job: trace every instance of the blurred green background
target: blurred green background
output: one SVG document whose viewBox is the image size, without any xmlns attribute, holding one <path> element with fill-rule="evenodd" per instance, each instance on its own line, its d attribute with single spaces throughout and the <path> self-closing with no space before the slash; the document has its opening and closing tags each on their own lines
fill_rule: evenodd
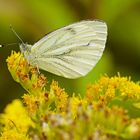
<svg viewBox="0 0 140 140">
<path fill-rule="evenodd" d="M 74 93 L 84 95 L 85 90 L 88 83 L 92 83 L 96 80 L 102 75 L 106 74 L 110 76 L 116 75 L 118 71 L 123 76 L 131 76 L 134 81 L 136 81 L 140 79 L 140 25 L 140 0 L 74 0 L 0 0 L 0 44 L 16 43 L 20 43 L 20 42 L 11 31 L 9 27 L 11 24 L 21 38 L 26 42 L 33 44 L 47 33 L 56 29 L 81 20 L 92 19 L 90 20 L 97 19 L 104 20 L 108 26 L 108 37 L 105 51 L 102 58 L 93 70 L 86 76 L 75 80 L 71 80 L 56 76 L 52 74 L 42 71 L 48 77 L 49 85 L 53 79 L 59 81 L 60 86 L 66 89 L 70 94 Z M 4 108 L 7 103 L 11 101 L 15 98 L 20 98 L 26 91 L 17 83 L 13 79 L 8 71 L 6 63 L 6 59 L 11 52 L 11 50 L 19 51 L 19 45 L 14 45 L 12 46 L 8 46 L 0 49 L 0 112 Z"/>
</svg>

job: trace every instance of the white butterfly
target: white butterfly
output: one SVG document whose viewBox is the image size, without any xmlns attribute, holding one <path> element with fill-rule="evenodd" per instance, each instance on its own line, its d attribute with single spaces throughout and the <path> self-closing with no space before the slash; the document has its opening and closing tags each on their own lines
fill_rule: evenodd
<svg viewBox="0 0 140 140">
<path fill-rule="evenodd" d="M 24 55 L 24 56 L 30 64 L 38 66 L 39 68 L 57 75 L 72 79 L 78 78 L 84 76 L 89 72 L 90 72 L 102 56 L 106 41 L 107 35 L 107 26 L 104 22 L 98 21 L 80 21 L 82 22 L 75 23 L 62 28 L 50 33 L 33 45 L 30 45 L 22 43 L 20 46 L 21 51 Z"/>
</svg>

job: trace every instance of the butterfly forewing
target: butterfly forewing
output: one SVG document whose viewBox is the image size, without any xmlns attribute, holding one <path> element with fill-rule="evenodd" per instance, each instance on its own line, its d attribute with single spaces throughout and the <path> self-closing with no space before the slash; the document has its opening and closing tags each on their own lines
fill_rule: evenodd
<svg viewBox="0 0 140 140">
<path fill-rule="evenodd" d="M 104 22 L 96 21 L 83 21 L 81 22 L 75 23 L 65 27 L 57 30 L 47 35 L 32 46 L 31 51 L 31 55 L 37 54 L 37 56 L 34 61 L 36 61 L 38 67 L 44 70 L 48 71 L 57 75 L 72 79 L 84 76 L 90 71 L 91 71 L 101 57 L 104 49 L 107 36 L 107 27 L 105 23 Z"/>
</svg>

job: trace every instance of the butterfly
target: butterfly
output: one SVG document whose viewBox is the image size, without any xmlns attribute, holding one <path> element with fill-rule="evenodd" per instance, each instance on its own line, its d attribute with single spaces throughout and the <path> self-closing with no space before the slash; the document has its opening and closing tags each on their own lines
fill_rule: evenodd
<svg viewBox="0 0 140 140">
<path fill-rule="evenodd" d="M 36 65 L 38 68 L 49 72 L 66 78 L 73 79 L 78 78 L 84 76 L 91 71 L 96 64 L 98 62 L 102 55 L 104 50 L 107 37 L 107 27 L 106 23 L 101 21 L 95 20 L 91 21 L 90 20 L 86 21 L 81 21 L 67 26 L 50 33 L 45 36 L 33 45 L 30 45 L 23 43 L 20 45 L 20 49 L 24 56 L 31 65 Z"/>
</svg>

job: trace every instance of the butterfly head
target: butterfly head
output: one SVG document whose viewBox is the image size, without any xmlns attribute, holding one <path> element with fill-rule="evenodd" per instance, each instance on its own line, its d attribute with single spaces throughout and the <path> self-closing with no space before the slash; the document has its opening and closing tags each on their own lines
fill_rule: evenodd
<svg viewBox="0 0 140 140">
<path fill-rule="evenodd" d="M 21 44 L 20 45 L 20 49 L 21 53 L 25 54 L 23 53 L 27 52 L 30 52 L 31 50 L 31 45 L 30 45 L 23 43 Z"/>
<path fill-rule="evenodd" d="M 30 58 L 31 49 L 32 45 L 27 44 L 23 43 L 21 44 L 20 45 L 20 50 L 21 52 L 28 61 Z"/>
</svg>

